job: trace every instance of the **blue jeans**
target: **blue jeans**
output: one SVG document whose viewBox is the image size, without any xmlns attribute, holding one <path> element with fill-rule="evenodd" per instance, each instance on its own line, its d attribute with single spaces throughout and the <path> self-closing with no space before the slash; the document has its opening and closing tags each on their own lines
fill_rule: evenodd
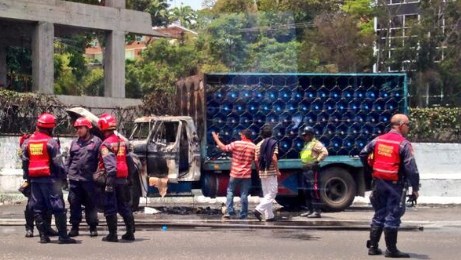
<svg viewBox="0 0 461 260">
<path fill-rule="evenodd" d="M 237 185 L 239 185 L 240 189 L 241 207 L 240 218 L 246 218 L 248 214 L 248 197 L 249 191 L 251 187 L 251 178 L 238 178 L 230 177 L 229 182 L 227 189 L 227 200 L 226 205 L 228 214 L 233 215 L 235 214 L 233 203 L 234 193 Z"/>
</svg>

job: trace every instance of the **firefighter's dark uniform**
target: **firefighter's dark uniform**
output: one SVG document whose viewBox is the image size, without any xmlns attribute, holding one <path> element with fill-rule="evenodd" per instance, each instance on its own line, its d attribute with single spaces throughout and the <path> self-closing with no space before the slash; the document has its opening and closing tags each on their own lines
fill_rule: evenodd
<svg viewBox="0 0 461 260">
<path fill-rule="evenodd" d="M 86 221 L 90 228 L 90 236 L 97 236 L 96 228 L 98 224 L 96 201 L 96 191 L 95 184 L 93 180 L 93 174 L 95 173 L 98 166 L 98 159 L 99 149 L 102 142 L 100 138 L 95 136 L 90 136 L 88 140 L 84 140 L 80 138 L 73 140 L 70 147 L 69 156 L 67 164 L 67 174 L 69 181 L 69 194 L 68 199 L 70 206 L 70 222 L 72 226 L 69 236 L 74 236 L 78 235 L 80 222 L 82 221 L 82 205 L 85 205 L 85 215 Z"/>
<path fill-rule="evenodd" d="M 118 242 L 117 233 L 117 212 L 122 216 L 126 226 L 127 233 L 121 236 L 123 240 L 134 240 L 135 225 L 132 211 L 129 204 L 128 189 L 128 167 L 126 162 L 127 150 L 127 145 L 123 139 L 112 133 L 111 135 L 106 138 L 100 146 L 99 167 L 98 171 L 102 169 L 107 172 L 107 180 L 104 197 L 104 213 L 108 225 L 109 235 L 103 238 L 104 241 L 114 242 Z"/>
<path fill-rule="evenodd" d="M 396 248 L 398 229 L 401 223 L 401 218 L 405 212 L 405 198 L 403 192 L 406 181 L 412 187 L 413 191 L 419 191 L 419 174 L 413 154 L 413 150 L 410 142 L 403 137 L 398 131 L 392 130 L 390 132 L 376 138 L 366 145 L 360 153 L 360 157 L 364 165 L 368 165 L 372 168 L 373 184 L 373 190 L 370 197 L 370 201 L 375 211 L 371 225 L 370 240 L 368 246 L 373 250 L 378 248 L 379 239 L 384 228 L 386 244 L 389 251 L 399 252 Z M 368 158 L 372 153 L 373 159 Z"/>
<path fill-rule="evenodd" d="M 33 209 L 31 203 L 31 187 L 30 180 L 24 170 L 23 176 L 24 182 L 21 186 L 19 190 L 23 195 L 27 197 L 27 201 L 24 213 L 26 223 L 25 225 L 26 233 L 25 237 L 33 237 L 34 223 L 34 214 Z M 44 217 L 45 219 L 45 229 L 48 236 L 58 236 L 58 232 L 51 228 L 51 222 L 52 216 L 51 212 L 47 212 Z M 21 136 L 19 141 L 20 145 L 21 160 L 22 160 L 24 145 L 30 136 L 30 134 L 26 134 Z"/>
<path fill-rule="evenodd" d="M 66 213 L 65 206 L 62 194 L 62 180 L 65 179 L 65 172 L 61 161 L 59 145 L 55 140 L 45 133 L 37 130 L 26 142 L 23 147 L 23 153 L 24 157 L 23 164 L 23 169 L 31 183 L 31 207 L 33 208 L 35 221 L 40 234 L 40 243 L 48 243 L 50 240 L 46 231 L 46 224 L 44 216 L 48 210 L 54 213 L 56 225 L 58 229 L 60 243 L 75 243 L 76 241 L 69 238 L 67 234 Z"/>
</svg>

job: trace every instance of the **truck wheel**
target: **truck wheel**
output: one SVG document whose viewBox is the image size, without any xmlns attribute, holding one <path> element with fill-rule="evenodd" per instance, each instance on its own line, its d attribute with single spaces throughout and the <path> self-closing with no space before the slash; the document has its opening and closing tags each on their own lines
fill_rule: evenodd
<svg viewBox="0 0 461 260">
<path fill-rule="evenodd" d="M 217 194 L 218 184 L 218 179 L 215 174 L 203 173 L 201 179 L 201 184 L 202 194 L 206 197 L 215 198 Z"/>
<path fill-rule="evenodd" d="M 337 167 L 332 167 L 325 170 L 320 174 L 321 182 L 321 188 L 320 193 L 321 199 L 323 203 L 323 208 L 328 211 L 341 211 L 345 209 L 351 205 L 353 201 L 356 194 L 356 184 L 354 180 L 347 170 Z"/>
</svg>

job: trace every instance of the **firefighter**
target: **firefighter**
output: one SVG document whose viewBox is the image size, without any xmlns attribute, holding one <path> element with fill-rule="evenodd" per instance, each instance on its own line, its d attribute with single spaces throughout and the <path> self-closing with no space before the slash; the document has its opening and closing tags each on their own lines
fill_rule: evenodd
<svg viewBox="0 0 461 260">
<path fill-rule="evenodd" d="M 385 257 L 400 258 L 408 258 L 409 254 L 400 252 L 396 247 L 398 230 L 401 222 L 401 218 L 405 212 L 406 182 L 412 187 L 413 195 L 416 199 L 419 195 L 418 193 L 419 187 L 419 174 L 413 154 L 413 150 L 410 142 L 404 137 L 408 134 L 410 125 L 408 116 L 402 114 L 396 114 L 390 119 L 391 126 L 391 130 L 387 133 L 377 137 L 364 147 L 359 155 L 364 165 L 369 164 L 372 172 L 373 182 L 373 187 L 370 201 L 374 209 L 375 213 L 372 219 L 370 231 L 370 240 L 367 241 L 368 255 L 379 255 L 383 253 L 378 246 L 381 235 L 384 229 L 385 240 L 387 249 L 385 253 Z"/>
<path fill-rule="evenodd" d="M 98 155 L 100 146 L 102 142 L 100 138 L 91 134 L 92 125 L 90 121 L 84 117 L 80 117 L 75 121 L 74 126 L 77 131 L 78 138 L 72 141 L 70 146 L 69 157 L 67 163 L 67 174 L 69 181 L 69 192 L 68 201 L 70 205 L 70 221 L 72 227 L 69 233 L 69 237 L 74 237 L 79 235 L 79 226 L 82 219 L 82 205 L 84 205 L 86 222 L 90 228 L 90 237 L 94 237 L 98 235 L 97 230 L 98 221 L 96 203 L 95 199 L 96 195 L 95 184 L 93 181 L 93 175 L 96 171 L 98 164 Z"/>
<path fill-rule="evenodd" d="M 117 212 L 122 216 L 126 227 L 126 233 L 121 237 L 123 240 L 134 241 L 135 224 L 133 214 L 128 199 L 128 176 L 127 155 L 128 145 L 123 139 L 115 134 L 116 126 L 116 119 L 112 115 L 104 114 L 98 119 L 98 126 L 103 133 L 105 138 L 99 149 L 99 160 L 98 171 L 104 171 L 107 177 L 104 189 L 104 213 L 109 230 L 109 234 L 101 240 L 111 242 L 118 242 L 117 231 Z"/>
<path fill-rule="evenodd" d="M 305 142 L 305 145 L 299 154 L 304 168 L 303 175 L 304 182 L 306 189 L 306 205 L 309 210 L 300 216 L 311 218 L 321 218 L 321 207 L 319 173 L 319 163 L 325 159 L 328 155 L 328 151 L 322 143 L 315 138 L 315 133 L 313 128 L 307 125 L 302 131 L 301 135 Z"/>
<path fill-rule="evenodd" d="M 57 141 L 52 138 L 52 132 L 57 123 L 54 114 L 45 113 L 39 116 L 36 126 L 36 130 L 23 145 L 23 169 L 27 177 L 31 183 L 31 206 L 34 212 L 35 223 L 40 234 L 40 243 L 49 243 L 50 239 L 47 230 L 47 224 L 44 215 L 47 211 L 51 211 L 54 215 L 59 237 L 58 242 L 64 244 L 76 243 L 76 241 L 68 237 L 66 222 L 67 220 L 65 206 L 62 194 L 62 180 L 65 179 L 65 174 L 61 159 L 59 145 Z"/>
<path fill-rule="evenodd" d="M 30 181 L 24 171 L 23 177 L 24 181 L 21 185 L 19 190 L 26 198 L 27 196 L 27 201 L 24 213 L 26 223 L 25 226 L 26 232 L 25 237 L 33 237 L 34 225 L 34 213 L 31 204 L 31 188 Z M 57 236 L 58 232 L 51 228 L 51 223 L 52 215 L 50 211 L 45 214 L 46 232 L 49 236 Z M 27 139 L 32 135 L 29 134 L 25 134 L 20 137 L 19 141 L 20 147 L 20 157 L 22 157 L 22 153 L 23 145 Z"/>
</svg>

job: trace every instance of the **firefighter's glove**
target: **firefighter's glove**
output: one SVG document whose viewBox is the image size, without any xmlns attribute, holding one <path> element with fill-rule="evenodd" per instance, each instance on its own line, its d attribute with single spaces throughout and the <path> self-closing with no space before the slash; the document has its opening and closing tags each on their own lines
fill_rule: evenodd
<svg viewBox="0 0 461 260">
<path fill-rule="evenodd" d="M 408 197 L 407 202 L 407 207 L 412 207 L 416 206 L 417 202 L 417 198 L 415 194 L 412 194 L 407 196 Z"/>
<path fill-rule="evenodd" d="M 24 181 L 24 183 L 19 187 L 18 191 L 22 193 L 24 196 L 29 197 L 31 193 L 31 189 L 30 185 L 28 181 Z"/>
</svg>

